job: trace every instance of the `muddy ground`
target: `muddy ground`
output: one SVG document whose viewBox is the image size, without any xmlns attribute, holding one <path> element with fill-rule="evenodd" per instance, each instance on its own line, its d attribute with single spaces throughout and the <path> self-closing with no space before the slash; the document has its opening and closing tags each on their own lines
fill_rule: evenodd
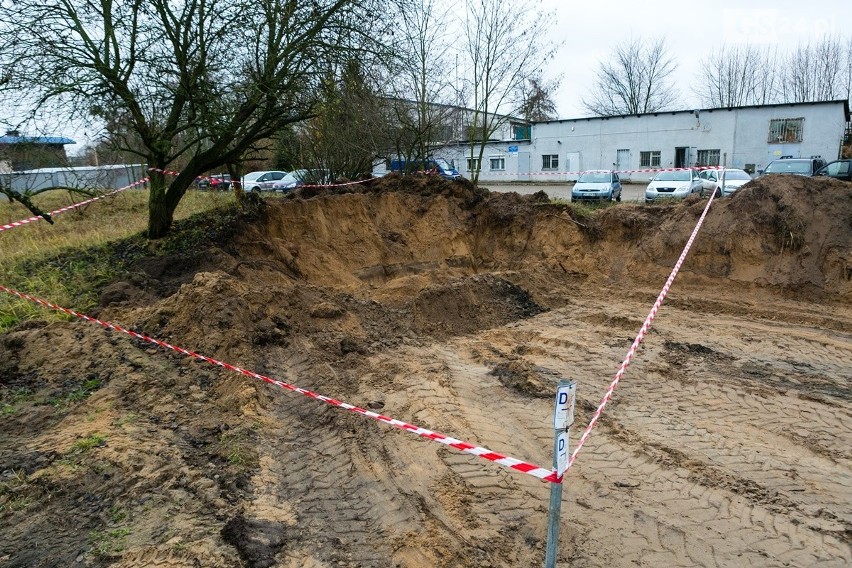
<svg viewBox="0 0 852 568">
<path fill-rule="evenodd" d="M 546 467 L 552 460 L 552 395 L 560 376 L 578 381 L 576 441 L 623 359 L 707 202 L 697 198 L 663 207 L 622 204 L 593 215 L 534 196 L 490 195 L 463 183 L 389 178 L 350 193 L 312 192 L 267 202 L 261 213 L 239 226 L 235 237 L 192 255 L 150 258 L 138 264 L 131 277 L 104 288 L 97 316 L 263 374 Z M 543 565 L 550 484 L 340 409 L 80 321 L 47 324 L 27 321 L 0 338 L 0 566 L 372 567 L 506 567 Z M 753 182 L 728 199 L 714 201 L 707 220 L 635 360 L 565 481 L 558 565 L 577 567 L 678 566 L 849 566 L 852 554 L 852 186 L 835 180 L 771 177 Z"/>
</svg>

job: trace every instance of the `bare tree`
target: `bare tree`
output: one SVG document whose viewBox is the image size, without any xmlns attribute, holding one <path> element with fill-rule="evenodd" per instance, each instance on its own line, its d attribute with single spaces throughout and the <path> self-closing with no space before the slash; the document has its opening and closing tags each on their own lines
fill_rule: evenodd
<svg viewBox="0 0 852 568">
<path fill-rule="evenodd" d="M 610 60 L 600 64 L 593 94 L 590 99 L 584 99 L 583 104 L 588 111 L 597 116 L 607 116 L 644 113 L 653 112 L 670 108 L 677 100 L 678 94 L 668 79 L 677 67 L 675 60 L 670 56 L 664 39 L 650 42 L 639 39 L 632 39 L 617 46 Z"/>
<path fill-rule="evenodd" d="M 396 124 L 394 143 L 397 154 L 409 163 L 421 163 L 428 158 L 433 144 L 437 142 L 445 142 L 452 137 L 453 108 L 458 101 L 458 90 L 451 70 L 450 15 L 439 0 L 418 0 L 404 6 L 399 15 L 399 31 L 401 36 L 397 43 L 398 53 L 391 73 L 397 80 L 389 81 L 390 95 L 394 100 L 388 101 Z"/>
<path fill-rule="evenodd" d="M 730 47 L 724 46 L 717 51 L 712 52 L 708 58 L 701 61 L 696 93 L 699 97 L 703 105 L 714 107 L 726 107 L 741 106 L 748 103 L 752 92 L 751 83 L 755 72 L 759 65 L 759 58 L 757 48 L 751 45 Z"/>
<path fill-rule="evenodd" d="M 842 86 L 842 94 L 848 100 L 852 100 L 852 34 L 846 40 L 844 47 L 845 57 L 843 65 Z"/>
<path fill-rule="evenodd" d="M 847 47 L 840 39 L 827 36 L 814 43 L 799 44 L 784 60 L 782 85 L 784 102 L 804 102 L 839 99 L 848 96 L 848 90 L 845 84 L 844 74 L 849 65 Z"/>
<path fill-rule="evenodd" d="M 695 84 L 699 86 L 695 90 L 702 104 L 711 107 L 730 107 L 754 104 L 766 104 L 774 102 L 777 97 L 781 75 L 776 50 L 762 49 L 753 45 L 729 47 L 725 45 L 717 51 L 713 51 L 707 58 L 702 60 Z"/>
<path fill-rule="evenodd" d="M 81 0 L 17 0 L 0 3 L 0 47 L 6 79 L 0 89 L 9 105 L 16 99 L 31 105 L 31 117 L 50 106 L 78 116 L 97 116 L 105 123 L 124 127 L 126 149 L 142 157 L 149 166 L 164 169 L 180 163 L 183 172 L 171 181 L 156 173 L 151 176 L 148 237 L 160 238 L 170 230 L 175 209 L 196 176 L 222 165 L 237 162 L 242 155 L 286 126 L 313 115 L 319 84 L 341 51 L 361 50 L 372 39 L 377 47 L 384 36 L 369 27 L 382 21 L 372 16 L 381 12 L 382 0 L 181 0 L 129 0 L 120 2 Z"/>
<path fill-rule="evenodd" d="M 485 145 L 490 138 L 505 121 L 507 116 L 520 112 L 523 101 L 517 97 L 518 86 L 537 73 L 544 64 L 552 57 L 559 45 L 545 43 L 545 37 L 553 20 L 551 15 L 543 11 L 539 2 L 518 2 L 514 0 L 468 0 L 464 34 L 465 77 L 473 111 L 470 121 L 470 159 L 475 165 L 472 174 L 474 183 L 478 182 Z"/>
</svg>

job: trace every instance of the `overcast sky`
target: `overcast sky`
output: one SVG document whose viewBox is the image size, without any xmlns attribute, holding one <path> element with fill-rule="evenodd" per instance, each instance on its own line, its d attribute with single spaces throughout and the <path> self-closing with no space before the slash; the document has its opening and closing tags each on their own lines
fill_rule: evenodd
<svg viewBox="0 0 852 568">
<path fill-rule="evenodd" d="M 553 62 L 546 67 L 552 70 L 550 77 L 563 73 L 562 84 L 555 97 L 559 118 L 574 118 L 587 116 L 581 101 L 594 83 L 599 63 L 612 53 L 613 46 L 629 38 L 652 39 L 664 37 L 672 55 L 679 64 L 674 76 L 681 101 L 680 109 L 689 109 L 701 106 L 692 89 L 701 60 L 724 44 L 753 44 L 761 46 L 777 46 L 779 53 L 785 53 L 795 48 L 799 42 L 817 41 L 827 34 L 848 38 L 852 33 L 852 0 L 719 0 L 700 2 L 657 0 L 647 2 L 600 0 L 585 1 L 543 0 L 545 7 L 556 14 L 552 34 L 556 41 L 563 41 L 563 45 Z"/>
</svg>

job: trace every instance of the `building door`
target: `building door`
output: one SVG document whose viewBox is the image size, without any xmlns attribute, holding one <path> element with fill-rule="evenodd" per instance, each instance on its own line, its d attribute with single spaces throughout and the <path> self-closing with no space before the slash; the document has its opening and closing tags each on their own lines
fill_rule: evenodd
<svg viewBox="0 0 852 568">
<path fill-rule="evenodd" d="M 629 169 L 630 149 L 617 149 L 617 158 L 616 160 L 615 169 L 621 172 L 624 172 Z"/>
<path fill-rule="evenodd" d="M 688 151 L 688 147 L 675 147 L 675 157 L 674 168 L 681 168 L 688 167 L 689 162 Z"/>
<path fill-rule="evenodd" d="M 568 173 L 568 180 L 574 180 L 578 179 L 580 170 L 581 170 L 580 163 L 580 152 L 567 152 L 566 170 Z"/>
<path fill-rule="evenodd" d="M 529 152 L 520 152 L 516 155 L 518 156 L 517 179 L 520 181 L 530 181 L 530 174 L 531 160 Z"/>
</svg>

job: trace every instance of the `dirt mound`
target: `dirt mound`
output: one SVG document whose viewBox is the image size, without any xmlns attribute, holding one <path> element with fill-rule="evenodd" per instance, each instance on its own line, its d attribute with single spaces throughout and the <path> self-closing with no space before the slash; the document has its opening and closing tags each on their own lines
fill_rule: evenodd
<svg viewBox="0 0 852 568">
<path fill-rule="evenodd" d="M 599 210 L 549 203 L 544 195 L 489 194 L 461 180 L 392 176 L 338 189 L 302 188 L 286 199 L 271 199 L 228 231 L 208 232 L 209 249 L 164 252 L 139 262 L 130 278 L 103 288 L 99 316 L 172 343 L 364 407 L 549 465 L 552 428 L 548 423 L 555 376 L 607 377 L 611 369 L 595 366 L 623 353 L 701 214 L 706 200 L 650 207 L 624 204 Z M 233 373 L 80 322 L 28 323 L 0 337 L 0 535 L 0 564 L 7 566 L 510 566 L 542 563 L 547 486 L 363 419 Z M 715 200 L 668 304 L 679 327 L 661 330 L 662 341 L 640 353 L 645 392 L 613 401 L 619 420 L 605 419 L 601 435 L 609 446 L 577 473 L 571 524 L 561 544 L 563 560 L 580 549 L 582 565 L 691 564 L 735 565 L 743 553 L 765 561 L 752 544 L 775 537 L 768 554 L 791 542 L 815 557 L 844 560 L 843 544 L 824 545 L 852 525 L 834 499 L 849 503 L 843 487 L 800 501 L 799 484 L 783 497 L 760 484 L 785 461 L 790 432 L 809 443 L 807 464 L 787 480 L 816 488 L 813 470 L 843 480 L 845 420 L 830 417 L 848 411 L 848 335 L 852 319 L 852 186 L 831 180 L 771 176 L 750 183 L 729 199 Z M 665 425 L 759 394 L 761 410 L 728 411 L 730 431 L 763 410 L 773 417 L 748 422 L 746 434 L 721 440 L 718 461 L 703 437 L 693 446 L 688 434 L 715 428 L 717 416 L 705 416 L 698 425 Z M 746 534 L 744 544 L 679 529 L 693 512 L 719 502 L 716 525 L 726 535 Z M 771 412 L 794 405 L 805 416 L 822 416 L 817 428 L 781 420 Z M 588 386 L 578 407 L 578 422 L 588 418 L 602 385 Z M 798 527 L 795 537 L 763 534 L 763 526 Z M 743 499 L 759 520 L 743 529 Z M 784 442 L 755 450 L 744 446 L 777 438 Z M 641 468 L 640 481 L 630 479 L 625 462 Z M 794 338 L 784 336 L 792 324 L 807 328 Z M 631 407 L 655 396 L 655 410 Z M 739 336 L 769 337 L 776 339 L 750 344 Z M 672 409 L 676 418 L 656 416 L 656 407 Z M 744 479 L 743 463 L 754 464 L 754 478 Z M 715 384 L 709 399 L 702 398 L 703 382 Z M 767 524 L 764 509 L 781 517 Z M 592 514 L 601 530 L 584 525 Z"/>
<path fill-rule="evenodd" d="M 852 185 L 832 179 L 795 176 L 771 175 L 747 183 L 729 199 L 717 199 L 710 210 L 682 271 L 682 280 L 724 286 L 750 286 L 769 287 L 797 297 L 827 297 L 852 299 Z M 610 255 L 614 259 L 609 273 L 644 279 L 652 266 L 664 270 L 674 265 L 707 201 L 694 197 L 684 203 L 660 207 L 612 208 L 601 215 L 597 229 L 605 249 L 618 248 L 618 242 L 629 245 Z"/>
</svg>

